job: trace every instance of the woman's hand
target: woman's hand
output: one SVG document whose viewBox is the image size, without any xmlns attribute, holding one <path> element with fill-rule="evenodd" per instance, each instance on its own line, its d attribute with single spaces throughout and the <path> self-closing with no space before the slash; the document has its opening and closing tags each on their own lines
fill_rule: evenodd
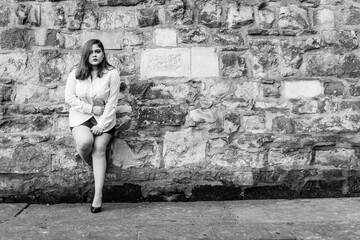
<svg viewBox="0 0 360 240">
<path fill-rule="evenodd" d="M 103 130 L 97 126 L 93 126 L 91 129 L 91 132 L 95 135 L 101 135 L 103 132 Z"/>
<path fill-rule="evenodd" d="M 104 108 L 106 107 L 102 106 L 93 106 L 92 111 L 93 114 L 98 115 L 102 115 L 104 111 Z"/>
</svg>

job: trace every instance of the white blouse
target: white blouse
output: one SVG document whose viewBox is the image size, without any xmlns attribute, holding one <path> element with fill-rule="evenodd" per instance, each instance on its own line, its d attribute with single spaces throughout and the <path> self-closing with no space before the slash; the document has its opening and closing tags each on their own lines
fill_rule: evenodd
<svg viewBox="0 0 360 240">
<path fill-rule="evenodd" d="M 93 117 L 98 121 L 97 126 L 101 128 L 104 132 L 108 131 L 114 127 L 116 123 L 116 108 L 119 96 L 120 82 L 120 77 L 119 72 L 115 69 L 110 70 L 105 72 L 101 78 L 95 77 L 92 81 L 90 77 L 84 80 L 76 79 L 75 75 L 76 69 L 75 69 L 69 73 L 65 89 L 65 100 L 68 105 L 70 105 L 69 114 L 69 124 L 71 128 L 79 125 Z M 94 115 L 92 112 L 92 107 L 96 105 L 101 105 L 105 105 L 104 113 L 100 116 Z"/>
</svg>

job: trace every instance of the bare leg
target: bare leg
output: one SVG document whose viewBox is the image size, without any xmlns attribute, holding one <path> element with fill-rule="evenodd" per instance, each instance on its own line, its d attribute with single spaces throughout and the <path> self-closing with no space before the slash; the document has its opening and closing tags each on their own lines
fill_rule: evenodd
<svg viewBox="0 0 360 240">
<path fill-rule="evenodd" d="M 92 158 L 91 153 L 93 149 L 94 137 L 92 133 L 88 127 L 81 125 L 76 127 L 72 128 L 72 133 L 75 141 L 77 150 L 79 154 L 85 162 L 91 165 L 92 161 Z"/>
<path fill-rule="evenodd" d="M 103 187 L 105 179 L 106 167 L 106 152 L 107 146 L 112 136 L 111 135 L 107 133 L 102 133 L 104 134 L 98 136 L 94 136 L 94 142 L 92 154 L 93 164 L 94 177 L 95 185 L 95 192 L 93 201 L 92 206 L 95 207 L 100 207 L 102 203 L 102 195 Z"/>
</svg>

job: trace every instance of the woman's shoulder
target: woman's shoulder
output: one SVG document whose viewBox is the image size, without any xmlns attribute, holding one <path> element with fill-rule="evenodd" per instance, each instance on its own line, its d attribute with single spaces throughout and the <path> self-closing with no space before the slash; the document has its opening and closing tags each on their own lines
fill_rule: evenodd
<svg viewBox="0 0 360 240">
<path fill-rule="evenodd" d="M 114 76 L 115 75 L 119 76 L 120 74 L 119 75 L 119 70 L 117 68 L 113 67 L 109 67 L 106 71 L 109 76 Z"/>
</svg>

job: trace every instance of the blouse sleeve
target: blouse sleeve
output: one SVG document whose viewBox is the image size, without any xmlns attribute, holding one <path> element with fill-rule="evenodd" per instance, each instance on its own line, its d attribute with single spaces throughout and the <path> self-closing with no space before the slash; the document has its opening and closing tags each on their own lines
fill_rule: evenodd
<svg viewBox="0 0 360 240">
<path fill-rule="evenodd" d="M 109 85 L 110 89 L 108 101 L 106 102 L 105 107 L 103 114 L 99 118 L 97 126 L 103 129 L 105 129 L 113 120 L 116 115 L 115 110 L 116 112 L 116 107 L 118 102 L 120 86 L 120 76 L 118 71 L 116 70 L 112 70 L 109 80 Z"/>
<path fill-rule="evenodd" d="M 68 77 L 67 82 L 65 88 L 65 102 L 70 105 L 71 109 L 83 113 L 91 114 L 92 110 L 92 105 L 88 103 L 86 103 L 76 96 L 76 80 L 77 82 L 75 75 L 76 70 L 72 70 L 74 71 L 71 71 Z"/>
</svg>

